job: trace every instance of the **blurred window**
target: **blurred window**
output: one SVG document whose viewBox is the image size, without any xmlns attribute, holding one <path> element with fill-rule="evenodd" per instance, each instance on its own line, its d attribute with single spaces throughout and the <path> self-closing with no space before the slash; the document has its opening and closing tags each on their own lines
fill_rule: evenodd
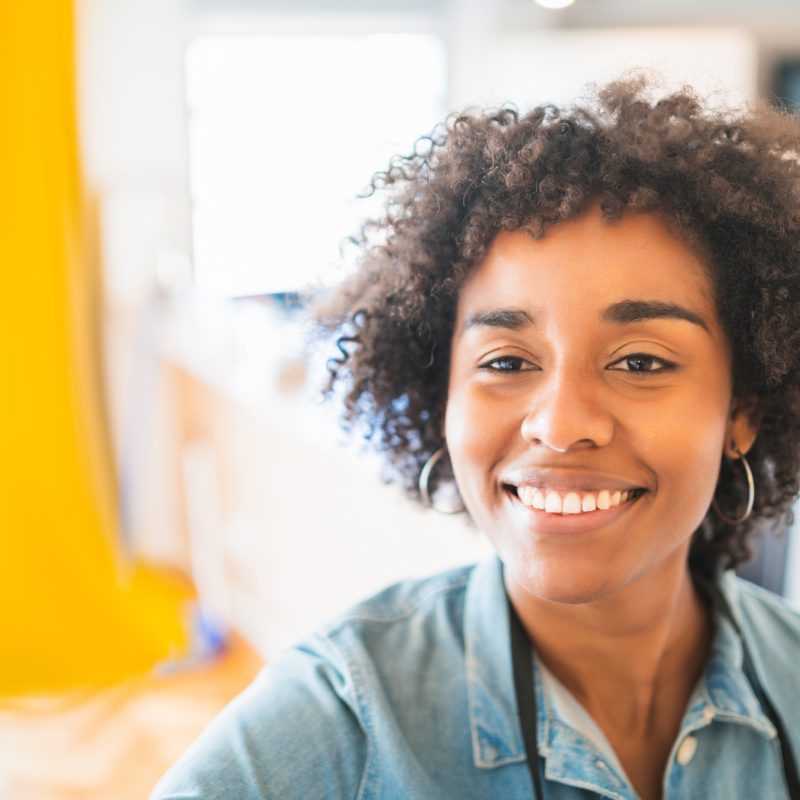
<svg viewBox="0 0 800 800">
<path fill-rule="evenodd" d="M 374 35 L 326 35 L 206 36 L 195 40 L 188 49 L 187 66 L 195 276 L 199 289 L 219 297 L 295 291 L 314 284 L 336 282 L 341 276 L 340 245 L 377 206 L 373 200 L 356 199 L 376 170 L 384 169 L 393 153 L 409 153 L 417 136 L 429 132 L 445 111 L 446 59 L 443 41 L 432 34 L 378 34 Z"/>
<path fill-rule="evenodd" d="M 789 59 L 780 63 L 776 70 L 774 99 L 792 113 L 800 113 L 800 59 Z"/>
</svg>

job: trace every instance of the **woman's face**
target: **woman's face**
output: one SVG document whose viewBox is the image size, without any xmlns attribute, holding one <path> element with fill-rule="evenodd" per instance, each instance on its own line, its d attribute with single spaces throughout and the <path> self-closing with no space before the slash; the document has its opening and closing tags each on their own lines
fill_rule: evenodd
<svg viewBox="0 0 800 800">
<path fill-rule="evenodd" d="M 561 602 L 583 602 L 605 596 L 656 570 L 669 559 L 686 556 L 691 536 L 710 506 L 723 453 L 734 439 L 742 451 L 749 449 L 755 435 L 744 411 L 732 413 L 730 348 L 715 310 L 711 284 L 696 254 L 670 232 L 658 214 L 627 215 L 619 223 L 604 223 L 596 207 L 579 218 L 553 227 L 540 241 L 522 231 L 500 232 L 460 292 L 453 338 L 445 427 L 446 440 L 459 489 L 473 520 L 488 534 L 512 578 L 535 596 Z"/>
</svg>

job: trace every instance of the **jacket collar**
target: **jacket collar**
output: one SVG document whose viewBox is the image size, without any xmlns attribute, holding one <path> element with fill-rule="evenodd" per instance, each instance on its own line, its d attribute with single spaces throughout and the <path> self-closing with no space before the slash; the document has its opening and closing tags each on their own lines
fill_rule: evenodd
<svg viewBox="0 0 800 800">
<path fill-rule="evenodd" d="M 767 738 L 774 738 L 777 733 L 772 723 L 766 715 L 743 671 L 743 645 L 737 627 L 746 635 L 746 629 L 743 623 L 737 579 L 734 572 L 718 570 L 715 576 L 715 585 L 726 599 L 734 621 L 717 612 L 714 617 L 715 634 L 708 666 L 703 681 L 709 705 L 717 717 L 748 726 Z M 751 654 L 754 649 L 751 642 L 750 648 Z"/>
<path fill-rule="evenodd" d="M 473 757 L 475 765 L 480 768 L 495 767 L 525 759 L 524 744 L 518 718 L 510 648 L 509 617 L 501 563 L 496 557 L 476 565 L 469 582 L 465 600 L 464 634 L 465 639 L 466 676 Z"/>
<path fill-rule="evenodd" d="M 501 562 L 494 557 L 475 566 L 467 587 L 464 622 L 466 674 L 473 759 L 477 768 L 492 768 L 525 760 L 524 744 L 518 718 L 510 649 L 509 619 Z M 742 670 L 742 643 L 733 625 L 720 614 L 714 614 L 715 632 L 710 659 L 705 674 L 691 698 L 682 725 L 681 735 L 711 724 L 716 719 L 744 725 L 771 739 L 776 735 L 775 728 L 765 715 Z M 547 759 L 546 777 L 569 782 L 569 764 L 575 762 L 576 748 L 581 749 L 585 760 L 587 741 L 567 725 L 544 693 L 541 676 L 536 669 L 537 731 L 540 754 Z M 716 581 L 726 596 L 736 619 L 740 611 L 734 575 L 718 573 Z M 596 777 L 606 796 L 617 796 L 612 787 L 620 781 L 601 759 L 595 759 Z"/>
</svg>

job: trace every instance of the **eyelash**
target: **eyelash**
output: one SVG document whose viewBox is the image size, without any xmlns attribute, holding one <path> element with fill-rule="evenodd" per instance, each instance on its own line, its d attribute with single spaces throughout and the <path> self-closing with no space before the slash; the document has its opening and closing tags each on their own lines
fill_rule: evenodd
<svg viewBox="0 0 800 800">
<path fill-rule="evenodd" d="M 531 371 L 526 369 L 521 369 L 522 365 L 532 363 L 518 356 L 500 356 L 491 359 L 479 365 L 479 369 L 484 369 L 493 372 L 512 372 Z M 516 364 L 516 368 L 501 368 L 493 366 L 502 362 L 512 362 Z"/>
<path fill-rule="evenodd" d="M 639 375 L 644 374 L 655 374 L 673 371 L 677 365 L 662 358 L 643 353 L 634 353 L 625 356 L 608 366 L 613 367 L 617 364 L 635 359 L 639 359 L 651 362 L 656 362 L 661 365 L 660 368 L 647 370 L 617 370 Z"/>
<path fill-rule="evenodd" d="M 636 359 L 644 360 L 648 362 L 656 362 L 662 366 L 655 369 L 644 370 L 626 369 L 614 369 L 613 371 L 627 372 L 636 375 L 657 374 L 672 371 L 676 368 L 675 364 L 662 358 L 643 353 L 634 353 L 625 356 L 612 363 L 608 368 L 613 368 L 618 364 Z M 534 371 L 537 367 L 523 368 L 523 364 L 532 364 L 519 356 L 499 356 L 479 365 L 479 368 L 494 372 L 513 372 Z M 502 368 L 495 366 L 503 361 L 515 365 L 510 368 Z"/>
</svg>

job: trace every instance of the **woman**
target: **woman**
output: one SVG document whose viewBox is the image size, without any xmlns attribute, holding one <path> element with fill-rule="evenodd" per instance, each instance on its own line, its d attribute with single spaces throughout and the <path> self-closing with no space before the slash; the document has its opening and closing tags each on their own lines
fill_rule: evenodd
<svg viewBox="0 0 800 800">
<path fill-rule="evenodd" d="M 410 493 L 425 502 L 453 478 L 471 520 L 488 535 L 500 558 L 422 581 L 401 583 L 362 603 L 274 663 L 226 710 L 155 791 L 158 798 L 583 798 L 798 798 L 800 617 L 777 598 L 736 578 L 730 568 L 748 559 L 750 538 L 761 529 L 787 526 L 800 472 L 800 166 L 800 137 L 796 120 L 766 109 L 741 114 L 706 111 L 688 90 L 652 102 L 641 81 L 605 86 L 592 103 L 563 112 L 548 105 L 521 116 L 510 110 L 454 118 L 372 182 L 388 194 L 386 216 L 364 229 L 362 269 L 321 314 L 329 329 L 341 330 L 341 358 L 331 363 L 333 383 L 345 385 L 345 422 L 366 431 Z"/>
</svg>

